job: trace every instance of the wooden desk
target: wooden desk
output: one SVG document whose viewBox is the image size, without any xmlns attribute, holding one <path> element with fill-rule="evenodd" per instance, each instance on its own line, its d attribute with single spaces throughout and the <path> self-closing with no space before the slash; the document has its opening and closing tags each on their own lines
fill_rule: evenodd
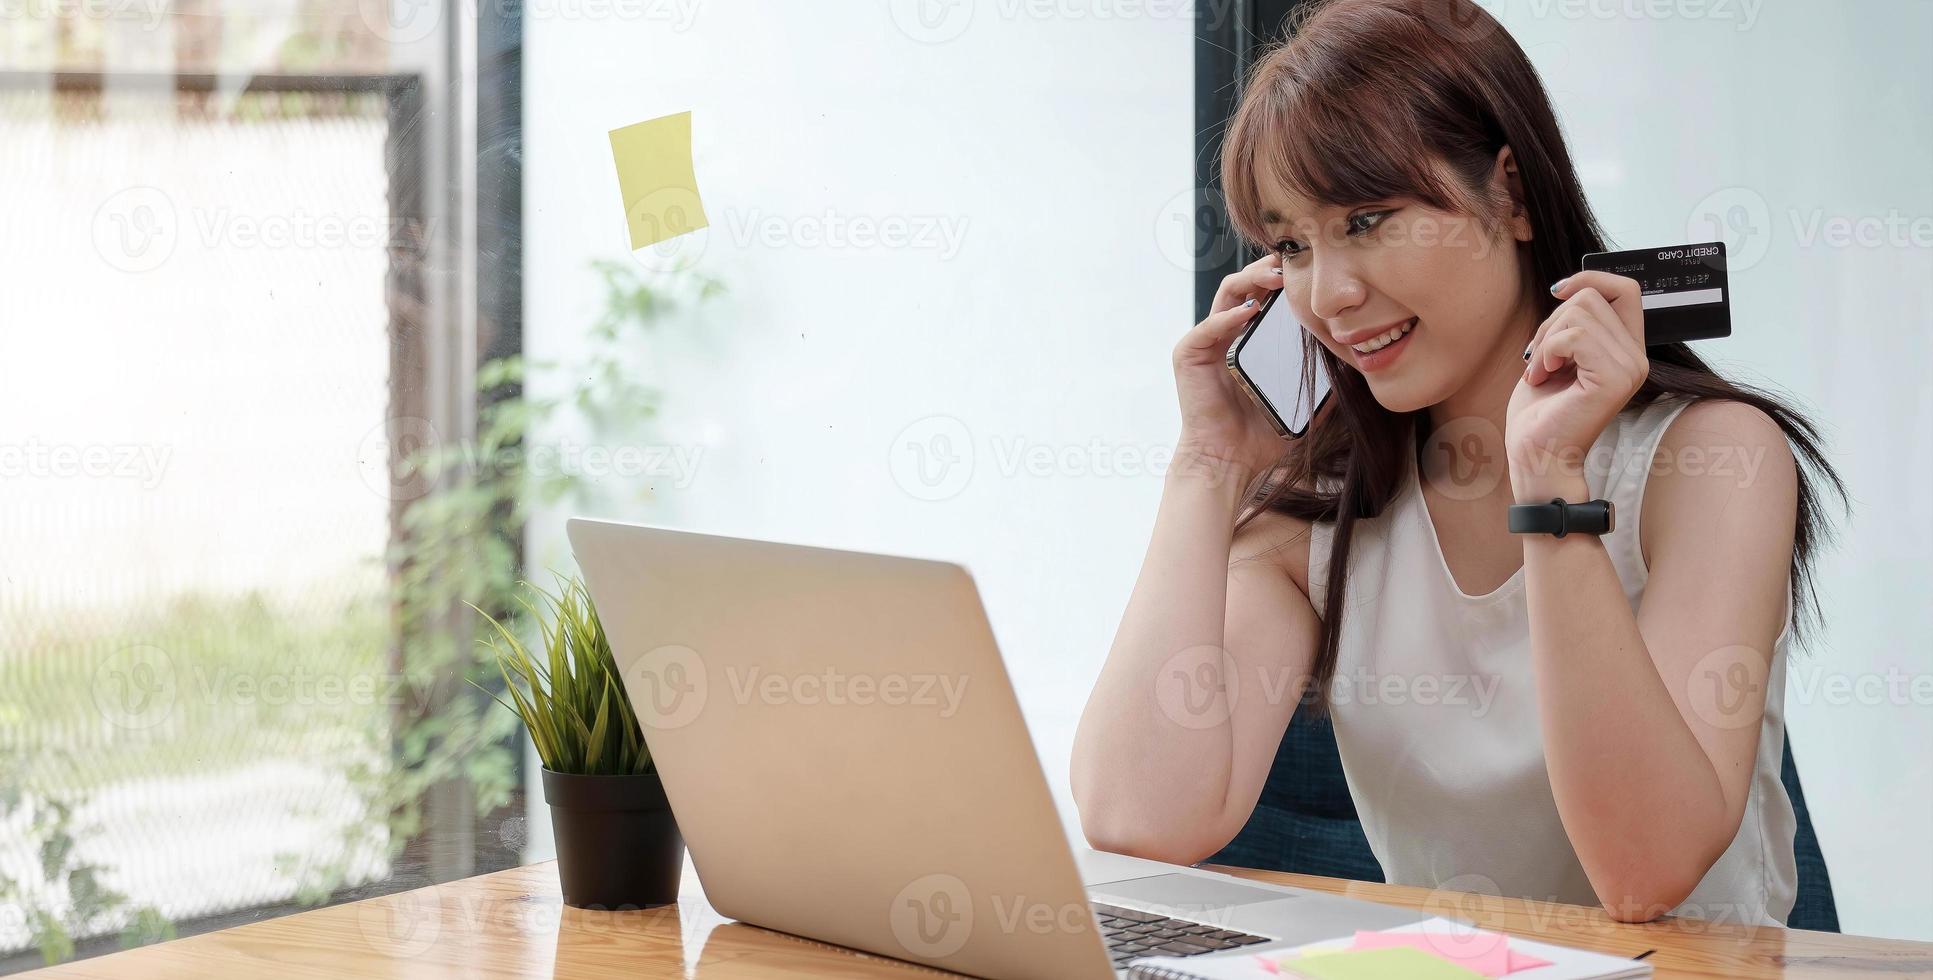
<svg viewBox="0 0 1933 980">
<path fill-rule="evenodd" d="M 930 977 L 950 974 L 741 924 L 721 917 L 706 903 L 696 879 L 688 874 L 678 906 L 638 912 L 587 912 L 562 906 L 553 864 L 546 863 L 251 924 L 25 974 L 37 978 L 275 978 L 606 978 Z M 1758 977 L 1933 976 L 1933 944 L 1679 920 L 1622 925 L 1594 908 L 1469 895 L 1450 905 L 1428 889 L 1219 867 L 1237 875 L 1468 918 L 1483 927 L 1628 957 L 1655 948 L 1649 959 L 1659 977 Z"/>
</svg>

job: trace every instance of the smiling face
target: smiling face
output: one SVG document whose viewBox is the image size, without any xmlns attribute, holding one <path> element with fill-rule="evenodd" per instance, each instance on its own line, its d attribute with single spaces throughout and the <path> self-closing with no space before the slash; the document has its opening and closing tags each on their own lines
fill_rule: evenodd
<svg viewBox="0 0 1933 980">
<path fill-rule="evenodd" d="M 1264 172 L 1256 175 L 1269 242 L 1283 261 L 1283 297 L 1299 321 L 1344 364 L 1361 371 L 1379 404 L 1392 411 L 1409 412 L 1441 403 L 1490 371 L 1521 371 L 1521 350 L 1537 323 L 1519 243 L 1531 240 L 1530 220 L 1521 212 L 1489 228 L 1473 215 L 1437 210 L 1413 198 L 1401 197 L 1344 207 L 1304 200 Z M 1500 151 L 1488 193 L 1502 201 L 1516 175 L 1507 147 Z"/>
</svg>

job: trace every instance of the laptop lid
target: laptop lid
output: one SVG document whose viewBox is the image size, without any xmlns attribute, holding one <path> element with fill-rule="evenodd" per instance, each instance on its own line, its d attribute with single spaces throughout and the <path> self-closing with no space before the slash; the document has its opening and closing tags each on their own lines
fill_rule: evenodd
<svg viewBox="0 0 1933 980">
<path fill-rule="evenodd" d="M 995 978 L 1102 978 L 1114 976 L 1047 785 L 972 578 L 957 564 L 578 518 L 567 523 L 570 538 L 708 900 L 720 913 L 760 926 L 951 970 Z"/>
</svg>

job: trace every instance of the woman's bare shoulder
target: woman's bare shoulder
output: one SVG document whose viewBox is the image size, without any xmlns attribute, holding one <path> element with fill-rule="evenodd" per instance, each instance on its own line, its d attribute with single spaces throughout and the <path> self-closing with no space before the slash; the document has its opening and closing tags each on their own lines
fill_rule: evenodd
<svg viewBox="0 0 1933 980">
<path fill-rule="evenodd" d="M 1310 522 L 1278 510 L 1265 509 L 1257 513 L 1237 530 L 1231 544 L 1230 564 L 1231 570 L 1240 562 L 1261 562 L 1278 568 L 1287 575 L 1304 595 L 1308 595 L 1308 573 L 1312 527 Z"/>
</svg>

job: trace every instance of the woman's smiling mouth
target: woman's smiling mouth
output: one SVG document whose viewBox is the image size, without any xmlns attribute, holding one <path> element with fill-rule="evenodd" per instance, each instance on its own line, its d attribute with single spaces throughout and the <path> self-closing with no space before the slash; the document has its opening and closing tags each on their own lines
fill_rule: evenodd
<svg viewBox="0 0 1933 980">
<path fill-rule="evenodd" d="M 1354 361 L 1359 370 L 1368 372 L 1386 368 L 1407 348 L 1409 338 L 1418 323 L 1417 318 L 1413 317 L 1395 327 L 1349 346 Z"/>
</svg>

